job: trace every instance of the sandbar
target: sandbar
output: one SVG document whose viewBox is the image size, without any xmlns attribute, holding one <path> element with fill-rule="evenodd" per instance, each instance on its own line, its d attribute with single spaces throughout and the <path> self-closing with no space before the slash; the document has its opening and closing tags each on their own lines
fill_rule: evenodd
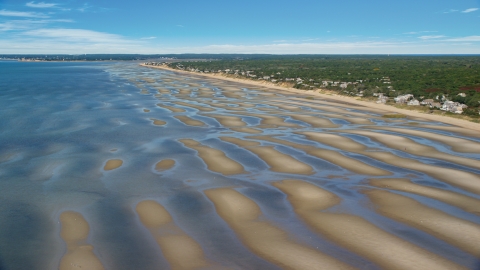
<svg viewBox="0 0 480 270">
<path fill-rule="evenodd" d="M 209 170 L 226 175 L 229 175 L 245 173 L 244 167 L 241 164 L 226 156 L 224 152 L 217 149 L 206 146 L 194 140 L 190 139 L 180 139 L 179 141 L 183 143 L 187 147 L 193 149 L 198 152 L 198 156 L 203 160 Z"/>
<path fill-rule="evenodd" d="M 375 210 L 381 214 L 390 218 L 424 231 L 455 246 L 476 256 L 480 256 L 480 226 L 472 222 L 449 215 L 441 211 L 424 205 L 413 199 L 384 190 L 369 190 L 364 192 L 370 199 L 376 207 Z"/>
<path fill-rule="evenodd" d="M 408 138 L 403 137 L 394 135 L 376 132 L 359 130 L 341 130 L 342 133 L 349 133 L 356 134 L 368 137 L 385 145 L 390 148 L 395 149 L 406 152 L 411 154 L 443 160 L 458 164 L 475 168 L 480 169 L 480 162 L 476 160 L 458 156 L 451 155 L 443 152 L 438 151 L 436 148 L 418 143 Z"/>
<path fill-rule="evenodd" d="M 112 159 L 107 161 L 104 167 L 104 170 L 107 171 L 116 169 L 122 166 L 123 164 L 123 160 L 119 159 Z"/>
<path fill-rule="evenodd" d="M 256 155 L 270 166 L 270 170 L 277 172 L 286 173 L 297 174 L 310 175 L 314 173 L 314 169 L 309 165 L 299 161 L 291 156 L 278 151 L 272 146 L 260 146 L 258 142 L 253 142 L 231 137 L 219 137 L 224 141 L 232 143 L 238 146 L 242 147 Z"/>
<path fill-rule="evenodd" d="M 251 136 L 246 138 L 268 141 L 292 147 L 303 151 L 310 155 L 311 155 L 330 162 L 341 167 L 356 173 L 370 175 L 382 176 L 391 175 L 392 173 L 373 166 L 371 166 L 358 160 L 345 156 L 341 154 L 336 151 L 325 149 L 317 148 L 313 146 L 309 145 L 300 144 L 280 139 L 270 136 Z"/>
<path fill-rule="evenodd" d="M 421 131 L 409 129 L 405 129 L 388 127 L 384 127 L 374 126 L 372 129 L 384 130 L 393 132 L 415 136 L 431 140 L 440 142 L 447 145 L 451 147 L 453 151 L 459 152 L 470 153 L 480 153 L 480 143 L 470 140 L 449 136 L 444 135 L 431 132 Z"/>
<path fill-rule="evenodd" d="M 408 179 L 395 179 L 392 178 L 388 179 L 371 179 L 369 182 L 370 185 L 383 188 L 411 193 L 427 197 L 438 200 L 443 202 L 457 207 L 474 214 L 480 215 L 480 200 L 475 198 L 451 191 L 433 187 L 421 185 L 412 182 Z"/>
<path fill-rule="evenodd" d="M 104 268 L 101 262 L 93 252 L 94 247 L 86 243 L 90 228 L 88 223 L 80 213 L 69 211 L 65 211 L 60 216 L 60 220 L 62 227 L 60 235 L 67 245 L 67 251 L 61 260 L 59 268 L 60 270 L 81 269 L 85 269 L 100 270 Z"/>
<path fill-rule="evenodd" d="M 165 105 L 159 103 L 158 105 L 157 103 L 157 106 L 171 111 L 176 113 L 180 113 L 185 112 L 187 111 L 185 110 L 184 109 L 171 106 Z"/>
<path fill-rule="evenodd" d="M 268 261 L 282 268 L 289 269 L 352 269 L 354 268 L 334 258 L 317 251 L 313 248 L 302 245 L 294 241 L 290 238 L 288 233 L 276 227 L 268 222 L 259 219 L 262 213 L 260 208 L 256 203 L 235 190 L 223 188 L 224 189 L 213 189 L 205 191 L 206 196 L 214 203 L 217 214 L 233 229 L 246 247 L 259 256 Z"/>
<path fill-rule="evenodd" d="M 179 120 L 183 123 L 190 126 L 205 126 L 206 124 L 204 122 L 197 120 L 191 118 L 187 116 L 174 116 L 175 118 Z"/>
<path fill-rule="evenodd" d="M 152 120 L 154 125 L 161 126 L 165 125 L 167 123 L 164 121 L 152 118 L 149 119 Z"/>
<path fill-rule="evenodd" d="M 165 159 L 163 160 L 162 160 L 157 163 L 156 162 L 155 169 L 157 171 L 161 171 L 168 170 L 174 167 L 175 163 L 176 163 L 175 160 L 169 159 Z"/>
<path fill-rule="evenodd" d="M 312 184 L 297 180 L 288 180 L 272 184 L 288 195 L 287 198 L 291 203 L 296 213 L 310 226 L 315 230 L 324 236 L 337 244 L 354 252 L 370 260 L 385 269 L 465 269 L 460 266 L 453 263 L 441 257 L 400 238 L 382 230 L 366 220 L 360 217 L 355 215 L 320 212 L 325 209 L 332 206 L 340 201 L 335 194 L 320 188 Z"/>
<path fill-rule="evenodd" d="M 196 269 L 209 266 L 201 247 L 194 239 L 189 236 L 180 228 L 175 224 L 171 216 L 165 208 L 160 204 L 151 200 L 146 200 L 137 204 L 136 211 L 143 225 L 148 228 L 160 247 L 164 256 L 170 264 L 172 269 Z"/>
</svg>

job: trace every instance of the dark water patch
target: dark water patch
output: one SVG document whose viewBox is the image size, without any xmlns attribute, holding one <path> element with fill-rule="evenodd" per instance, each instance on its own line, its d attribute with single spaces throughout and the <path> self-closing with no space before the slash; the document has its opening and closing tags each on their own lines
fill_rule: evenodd
<svg viewBox="0 0 480 270">
<path fill-rule="evenodd" d="M 54 241 L 54 226 L 48 215 L 38 206 L 31 203 L 7 200 L 2 199 L 0 202 L 0 260 L 2 269 L 48 269 L 53 266 L 50 261 L 54 258 L 54 253 L 59 250 Z"/>
<path fill-rule="evenodd" d="M 93 214 L 89 220 L 93 221 L 90 223 L 91 231 L 91 241 L 94 246 L 97 253 L 107 269 L 164 269 L 168 268 L 168 264 L 161 254 L 155 242 L 151 240 L 149 232 L 144 229 L 138 220 L 133 208 L 115 194 L 110 194 L 112 195 L 92 205 L 90 208 Z"/>
</svg>

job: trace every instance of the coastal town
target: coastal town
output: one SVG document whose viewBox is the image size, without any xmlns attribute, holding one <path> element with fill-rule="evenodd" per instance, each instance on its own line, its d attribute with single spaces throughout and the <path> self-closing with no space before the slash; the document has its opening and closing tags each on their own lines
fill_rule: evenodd
<svg viewBox="0 0 480 270">
<path fill-rule="evenodd" d="M 437 110 L 457 114 L 462 114 L 469 106 L 460 102 L 452 101 L 452 97 L 444 95 L 437 95 L 433 98 L 429 98 L 425 96 L 415 96 L 412 94 L 395 94 L 396 90 L 391 87 L 391 79 L 388 77 L 375 78 L 386 86 L 384 87 L 377 87 L 367 94 L 367 90 L 360 90 L 364 80 L 348 81 L 318 80 L 319 79 L 301 77 L 291 78 L 290 77 L 282 78 L 280 72 L 269 75 L 259 75 L 253 70 L 226 69 L 222 70 L 203 69 L 188 67 L 180 63 L 162 62 L 145 62 L 144 65 L 151 66 L 161 66 L 195 73 L 212 74 L 217 74 L 227 76 L 231 76 L 258 81 L 265 81 L 276 85 L 290 87 L 307 90 L 320 90 L 322 89 L 335 90 L 340 94 L 348 96 L 354 96 L 359 98 L 371 96 L 377 98 L 376 103 L 381 104 L 386 104 L 391 103 L 416 107 L 424 106 L 432 110 Z M 460 92 L 457 96 L 465 98 L 468 94 Z M 480 111 L 477 112 L 480 116 Z M 388 90 L 384 92 L 381 90 Z"/>
</svg>

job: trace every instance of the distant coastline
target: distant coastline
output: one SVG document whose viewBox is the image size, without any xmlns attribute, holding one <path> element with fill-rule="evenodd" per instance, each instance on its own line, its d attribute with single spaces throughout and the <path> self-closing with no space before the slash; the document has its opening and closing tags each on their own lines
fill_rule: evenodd
<svg viewBox="0 0 480 270">
<path fill-rule="evenodd" d="M 425 119 L 444 123 L 469 129 L 473 130 L 480 131 L 480 124 L 465 120 L 441 115 L 435 115 L 393 107 L 393 106 L 360 100 L 351 97 L 334 94 L 325 94 L 320 92 L 323 90 L 300 90 L 289 87 L 282 87 L 269 82 L 258 82 L 246 79 L 227 77 L 221 74 L 201 74 L 194 72 L 174 69 L 166 66 L 155 66 L 145 65 L 144 63 L 139 66 L 150 68 L 160 69 L 180 73 L 202 77 L 212 78 L 229 81 L 247 84 L 257 86 L 261 86 L 297 94 L 300 94 L 310 96 L 315 96 L 336 101 L 339 101 L 362 106 L 375 109 L 379 109 L 412 117 L 417 117 Z"/>
</svg>

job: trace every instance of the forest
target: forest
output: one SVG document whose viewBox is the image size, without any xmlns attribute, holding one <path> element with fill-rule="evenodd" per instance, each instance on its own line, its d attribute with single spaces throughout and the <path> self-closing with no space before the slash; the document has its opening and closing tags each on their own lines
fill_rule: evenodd
<svg viewBox="0 0 480 270">
<path fill-rule="evenodd" d="M 200 61 L 192 60 L 169 63 L 170 67 L 190 70 L 194 69 L 200 72 L 223 72 L 251 78 L 257 80 L 267 79 L 274 82 L 281 83 L 289 82 L 292 87 L 302 89 L 325 88 L 338 91 L 342 94 L 353 95 L 360 93 L 367 98 L 375 93 L 383 93 L 388 96 L 393 97 L 404 94 L 412 94 L 417 98 L 423 99 L 440 97 L 444 96 L 450 100 L 466 104 L 470 107 L 480 107 L 480 56 L 443 56 L 371 55 L 289 55 L 278 56 L 270 55 L 233 55 L 229 58 L 219 59 L 208 61 Z M 337 84 L 322 85 L 323 81 L 340 82 Z M 343 87 L 339 86 L 343 82 L 348 82 Z M 457 95 L 464 92 L 465 97 Z"/>
</svg>

